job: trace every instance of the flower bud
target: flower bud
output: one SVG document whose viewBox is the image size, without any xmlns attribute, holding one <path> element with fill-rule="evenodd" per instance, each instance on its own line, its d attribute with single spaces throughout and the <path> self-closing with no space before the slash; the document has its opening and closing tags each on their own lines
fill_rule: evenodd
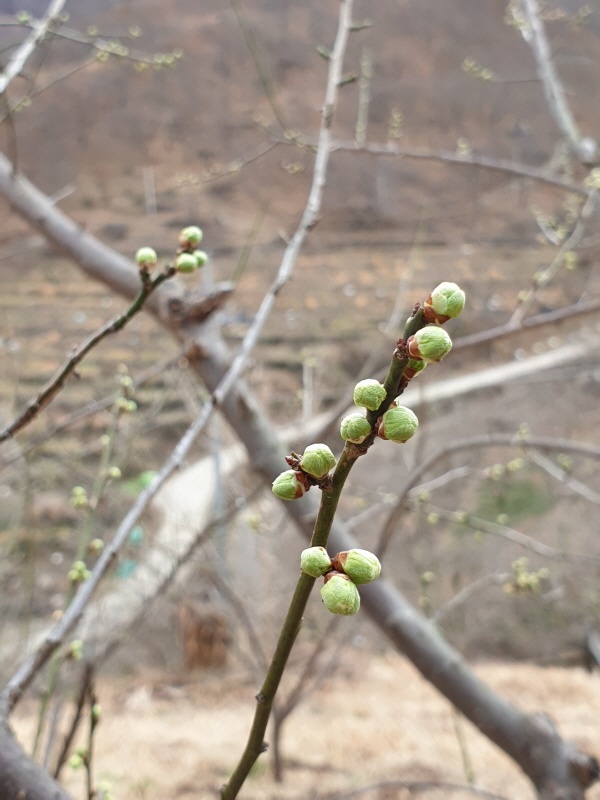
<svg viewBox="0 0 600 800">
<path fill-rule="evenodd" d="M 193 254 L 196 259 L 198 268 L 205 266 L 209 259 L 208 255 L 205 251 L 201 250 L 194 250 Z"/>
<path fill-rule="evenodd" d="M 150 247 L 142 247 L 137 250 L 135 257 L 136 262 L 140 267 L 149 268 L 156 265 L 158 259 L 156 251 Z"/>
<path fill-rule="evenodd" d="M 280 474 L 274 481 L 272 485 L 272 492 L 281 499 L 288 500 L 292 500 L 297 499 L 303 496 L 306 490 L 304 485 L 298 478 L 298 474 L 293 470 L 287 470 Z"/>
<path fill-rule="evenodd" d="M 306 447 L 299 463 L 300 468 L 305 472 L 318 480 L 324 478 L 327 474 L 336 464 L 336 460 L 330 448 L 326 444 L 318 443 Z"/>
<path fill-rule="evenodd" d="M 428 363 L 441 361 L 449 352 L 452 346 L 452 342 L 449 336 L 444 329 L 433 325 L 429 325 L 419 330 L 414 336 L 409 337 L 408 342 L 408 351 L 410 356 L 414 358 L 419 358 Z"/>
<path fill-rule="evenodd" d="M 343 615 L 352 615 L 358 612 L 360 605 L 360 596 L 356 586 L 348 576 L 344 574 L 336 572 L 332 572 L 325 576 L 325 583 L 320 592 L 323 601 L 329 611 L 334 614 Z"/>
<path fill-rule="evenodd" d="M 371 432 L 371 426 L 365 417 L 359 413 L 352 413 L 342 419 L 340 427 L 340 435 L 343 440 L 358 444 L 362 443 Z"/>
<path fill-rule="evenodd" d="M 355 548 L 350 550 L 341 552 L 336 555 L 332 561 L 332 565 L 335 570 L 345 573 L 355 584 L 363 584 L 371 582 L 378 578 L 381 572 L 381 564 L 376 555 L 368 551 L 359 548 Z"/>
<path fill-rule="evenodd" d="M 378 434 L 380 438 L 392 441 L 398 443 L 404 443 L 414 435 L 419 425 L 417 416 L 409 408 L 402 406 L 394 406 L 385 412 L 381 420 L 378 430 Z"/>
<path fill-rule="evenodd" d="M 427 363 L 421 359 L 409 358 L 406 366 L 403 371 L 402 376 L 406 381 L 410 381 L 415 375 L 426 369 Z"/>
<path fill-rule="evenodd" d="M 464 308 L 465 302 L 465 293 L 457 284 L 450 282 L 442 282 L 433 290 L 424 303 L 425 318 L 431 322 L 435 322 L 442 324 L 449 319 L 458 317 Z"/>
<path fill-rule="evenodd" d="M 375 411 L 380 407 L 386 396 L 386 391 L 383 385 L 374 379 L 365 379 L 356 384 L 353 394 L 353 400 L 356 405 L 364 407 L 371 411 Z"/>
<path fill-rule="evenodd" d="M 324 547 L 316 546 L 318 547 L 311 547 L 302 551 L 301 556 L 301 571 L 314 578 L 322 576 L 331 566 L 331 560 Z"/>
<path fill-rule="evenodd" d="M 190 273 L 194 271 L 198 268 L 198 262 L 194 254 L 185 252 L 178 255 L 175 264 L 177 270 L 182 273 Z"/>
<path fill-rule="evenodd" d="M 198 226 L 188 226 L 180 231 L 178 241 L 181 248 L 188 249 L 192 249 L 197 247 L 203 239 L 203 232 Z"/>
</svg>

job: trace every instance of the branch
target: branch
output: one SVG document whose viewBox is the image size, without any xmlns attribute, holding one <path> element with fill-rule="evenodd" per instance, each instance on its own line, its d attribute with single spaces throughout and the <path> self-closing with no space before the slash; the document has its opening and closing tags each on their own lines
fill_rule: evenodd
<svg viewBox="0 0 600 800">
<path fill-rule="evenodd" d="M 5 93 L 12 80 L 21 74 L 26 62 L 39 44 L 45 37 L 52 25 L 58 20 L 66 1 L 67 0 L 51 0 L 45 15 L 41 18 L 32 22 L 32 29 L 30 33 L 16 51 L 8 64 L 0 76 L 0 96 Z"/>
<path fill-rule="evenodd" d="M 87 354 L 106 337 L 121 330 L 143 307 L 146 300 L 154 290 L 166 280 L 174 275 L 175 271 L 174 267 L 169 267 L 152 280 L 143 281 L 141 290 L 129 308 L 122 314 L 116 317 L 89 337 L 76 348 L 70 357 L 35 397 L 31 399 L 21 414 L 0 432 L 0 443 L 12 437 L 34 420 L 37 415 L 50 403 L 63 387 L 67 379 Z"/>
<path fill-rule="evenodd" d="M 597 142 L 590 137 L 583 137 L 567 102 L 564 89 L 553 64 L 551 51 L 544 25 L 540 17 L 538 0 L 520 0 L 526 23 L 519 26 L 522 36 L 533 51 L 536 60 L 538 73 L 544 88 L 544 93 L 551 113 L 559 129 L 567 141 L 572 152 L 583 164 L 592 165 L 598 162 L 599 155 Z"/>
<path fill-rule="evenodd" d="M 361 153 L 379 156 L 435 161 L 458 165 L 479 167 L 517 177 L 530 179 L 585 197 L 589 195 L 590 189 L 579 183 L 568 180 L 548 170 L 518 163 L 511 160 L 482 155 L 466 154 L 441 149 L 437 150 L 415 147 L 405 147 L 390 143 L 380 144 L 372 143 L 359 147 L 352 141 L 333 140 L 332 145 L 332 151 L 339 151 Z"/>
</svg>

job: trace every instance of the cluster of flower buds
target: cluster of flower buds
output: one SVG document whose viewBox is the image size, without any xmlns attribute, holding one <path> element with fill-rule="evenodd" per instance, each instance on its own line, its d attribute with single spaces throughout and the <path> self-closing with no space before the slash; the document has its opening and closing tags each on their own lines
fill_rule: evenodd
<svg viewBox="0 0 600 800">
<path fill-rule="evenodd" d="M 357 548 L 341 552 L 331 559 L 324 548 L 316 546 L 304 550 L 301 555 L 301 571 L 315 578 L 324 576 L 324 584 L 321 590 L 321 597 L 327 609 L 334 614 L 348 616 L 357 613 L 360 607 L 360 597 L 357 586 L 377 579 L 381 572 L 381 565 L 378 558 L 371 552 Z"/>
<path fill-rule="evenodd" d="M 190 273 L 205 265 L 208 260 L 208 254 L 198 248 L 203 238 L 203 230 L 195 225 L 183 228 L 179 233 L 177 254 L 175 264 L 176 270 L 181 273 Z M 142 277 L 148 278 L 149 274 L 158 261 L 157 253 L 152 247 L 144 246 L 137 250 L 135 257 L 136 262 L 139 266 Z"/>
<path fill-rule="evenodd" d="M 282 472 L 274 481 L 272 485 L 272 492 L 281 499 L 288 500 L 300 499 L 310 487 L 327 479 L 329 472 L 336 466 L 336 459 L 330 448 L 326 444 L 318 443 L 306 447 L 302 456 L 293 455 L 286 460 L 295 468 Z"/>
<path fill-rule="evenodd" d="M 188 273 L 192 272 L 206 264 L 208 260 L 207 252 L 197 249 L 203 238 L 203 232 L 198 226 L 189 226 L 181 230 L 178 241 L 179 243 L 178 253 L 175 264 L 177 271 L 184 273 Z"/>
</svg>

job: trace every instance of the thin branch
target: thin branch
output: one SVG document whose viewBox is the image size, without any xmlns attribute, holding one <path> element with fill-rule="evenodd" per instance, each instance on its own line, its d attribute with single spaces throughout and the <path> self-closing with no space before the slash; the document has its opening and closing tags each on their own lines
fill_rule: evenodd
<svg viewBox="0 0 600 800">
<path fill-rule="evenodd" d="M 261 305 L 256 322 L 270 310 L 278 293 L 291 273 L 299 250 L 309 230 L 316 222 L 324 187 L 330 152 L 331 135 L 330 131 L 335 113 L 344 57 L 352 19 L 353 0 L 341 0 L 337 33 L 333 49 L 330 56 L 327 84 L 312 184 L 307 204 L 299 226 L 286 249 L 277 278 L 270 288 Z M 221 800 L 233 800 L 238 794 L 258 757 L 264 750 L 264 736 L 277 690 L 298 633 L 303 613 L 316 579 L 301 573 L 288 610 L 273 656 L 262 686 L 257 696 L 257 704 L 253 722 L 244 751 L 228 782 L 221 789 Z M 342 488 L 353 464 L 353 459 L 341 457 L 334 473 L 331 493 L 322 493 L 321 505 L 315 526 L 313 545 L 326 543 Z M 244 357 L 243 346 L 232 367 Z"/>
<path fill-rule="evenodd" d="M 440 519 L 447 521 L 461 524 L 474 530 L 497 536 L 550 560 L 587 566 L 595 569 L 600 563 L 600 556 L 590 553 L 574 553 L 545 544 L 530 536 L 508 526 L 486 520 L 471 514 L 462 515 L 461 512 L 448 511 L 437 507 L 431 506 Z"/>
<path fill-rule="evenodd" d="M 353 141 L 334 140 L 331 148 L 333 152 L 341 151 L 419 160 L 426 160 L 465 166 L 478 167 L 507 174 L 514 177 L 531 179 L 587 198 L 591 190 L 580 183 L 574 182 L 560 176 L 548 170 L 518 163 L 511 160 L 470 153 L 464 154 L 443 149 L 435 150 L 417 147 L 405 147 L 390 142 L 383 144 L 370 143 L 358 148 Z"/>
<path fill-rule="evenodd" d="M 600 505 L 600 493 L 572 477 L 554 462 L 542 455 L 531 448 L 527 448 L 527 455 L 534 463 L 558 482 L 585 499 L 589 502 L 595 505 Z"/>
<path fill-rule="evenodd" d="M 514 575 L 510 573 L 492 573 L 481 577 L 467 585 L 457 592 L 433 614 L 432 619 L 438 625 L 443 619 L 468 600 L 476 593 L 482 589 L 487 588 L 490 584 L 503 585 L 513 579 Z"/>
<path fill-rule="evenodd" d="M 31 399 L 21 414 L 0 432 L 0 443 L 9 439 L 31 422 L 54 398 L 63 387 L 67 379 L 74 371 L 77 366 L 90 351 L 106 337 L 121 330 L 142 308 L 146 300 L 157 287 L 175 274 L 175 269 L 170 266 L 153 279 L 144 281 L 140 291 L 129 308 L 122 314 L 116 317 L 89 337 L 77 347 L 70 357 L 35 397 Z"/>
<path fill-rule="evenodd" d="M 59 18 L 66 0 L 51 0 L 44 17 L 32 22 L 32 29 L 30 33 L 16 51 L 0 76 L 0 96 L 4 94 L 12 80 L 21 74 L 26 62 L 39 44 L 45 37 L 52 26 Z"/>
<path fill-rule="evenodd" d="M 565 256 L 577 248 L 583 237 L 589 220 L 596 209 L 598 197 L 597 190 L 591 189 L 588 197 L 581 210 L 576 223 L 571 233 L 563 242 L 550 265 L 545 269 L 540 277 L 534 280 L 534 284 L 520 303 L 508 322 L 509 326 L 519 326 L 535 300 L 540 289 L 545 288 L 556 275 L 564 264 Z"/>
<path fill-rule="evenodd" d="M 381 531 L 376 551 L 381 558 L 387 549 L 402 515 L 409 494 L 414 487 L 419 484 L 422 478 L 432 467 L 437 466 L 446 458 L 462 451 L 493 447 L 503 447 L 527 449 L 532 448 L 554 452 L 569 453 L 595 459 L 600 459 L 600 447 L 559 438 L 549 437 L 524 436 L 520 434 L 483 434 L 481 435 L 449 442 L 446 446 L 436 451 L 415 467 L 402 487 Z"/>
<path fill-rule="evenodd" d="M 584 164 L 595 164 L 598 159 L 598 146 L 595 140 L 588 137 L 583 137 L 567 102 L 565 92 L 554 66 L 550 46 L 540 14 L 538 0 L 521 0 L 525 21 L 519 28 L 524 39 L 531 48 L 536 60 L 538 74 L 542 82 L 546 99 L 551 113 L 559 129 L 567 141 L 574 155 Z"/>
</svg>

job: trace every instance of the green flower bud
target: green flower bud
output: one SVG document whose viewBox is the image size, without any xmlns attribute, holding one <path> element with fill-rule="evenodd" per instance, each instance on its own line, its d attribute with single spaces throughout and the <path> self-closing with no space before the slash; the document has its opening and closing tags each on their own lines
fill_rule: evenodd
<svg viewBox="0 0 600 800">
<path fill-rule="evenodd" d="M 92 720 L 96 725 L 100 721 L 102 713 L 102 708 L 98 703 L 94 703 L 91 709 L 91 714 Z"/>
<path fill-rule="evenodd" d="M 318 546 L 316 547 L 311 547 L 302 551 L 301 556 L 301 571 L 314 578 L 322 576 L 331 566 L 331 560 L 325 548 Z"/>
<path fill-rule="evenodd" d="M 360 596 L 356 586 L 347 575 L 336 572 L 332 572 L 325 576 L 325 583 L 320 592 L 323 601 L 329 611 L 334 614 L 343 615 L 352 615 L 358 612 L 360 605 Z"/>
<path fill-rule="evenodd" d="M 409 337 L 408 342 L 408 347 L 409 355 L 414 358 L 419 358 L 428 363 L 437 362 L 441 361 L 449 352 L 452 346 L 452 342 L 449 336 L 444 329 L 433 325 L 429 325 L 419 330 L 414 336 Z"/>
<path fill-rule="evenodd" d="M 188 226 L 181 230 L 179 236 L 179 245 L 184 248 L 195 248 L 199 245 L 203 238 L 203 232 L 198 226 Z"/>
<path fill-rule="evenodd" d="M 76 752 L 69 757 L 68 762 L 68 766 L 72 769 L 78 769 L 82 767 L 84 763 L 84 761 L 81 755 Z"/>
<path fill-rule="evenodd" d="M 402 406 L 393 406 L 384 413 L 378 429 L 378 434 L 380 438 L 392 441 L 398 443 L 404 443 L 414 435 L 419 425 L 417 416 L 409 408 Z"/>
<path fill-rule="evenodd" d="M 209 258 L 208 254 L 202 250 L 196 250 L 192 253 L 196 259 L 198 267 L 203 267 L 208 262 Z"/>
<path fill-rule="evenodd" d="M 136 263 L 141 267 L 148 268 L 154 266 L 157 262 L 158 259 L 156 251 L 150 247 L 142 247 L 137 250 L 135 257 Z"/>
<path fill-rule="evenodd" d="M 122 477 L 122 473 L 119 467 L 115 466 L 110 466 L 107 471 L 107 477 L 113 480 L 118 480 Z"/>
<path fill-rule="evenodd" d="M 362 443 L 371 432 L 371 426 L 365 417 L 359 413 L 352 413 L 342 419 L 340 427 L 340 435 L 343 440 L 358 444 Z"/>
<path fill-rule="evenodd" d="M 463 309 L 465 304 L 465 293 L 457 284 L 450 282 L 442 282 L 434 289 L 425 301 L 425 309 L 430 309 L 433 311 L 434 321 L 442 323 L 451 318 L 455 318 L 459 316 Z"/>
<path fill-rule="evenodd" d="M 196 270 L 199 266 L 196 257 L 191 253 L 184 252 L 178 255 L 175 264 L 177 270 L 182 273 L 190 273 Z"/>
<path fill-rule="evenodd" d="M 381 564 L 376 555 L 368 551 L 361 549 L 355 548 L 348 551 L 344 551 L 337 554 L 332 561 L 333 568 L 339 572 L 343 572 L 357 585 L 371 582 L 378 578 L 381 572 Z"/>
<path fill-rule="evenodd" d="M 275 480 L 272 485 L 272 490 L 275 495 L 281 499 L 288 500 L 292 500 L 297 499 L 303 496 L 306 490 L 304 485 L 298 478 L 298 474 L 293 470 L 287 470 L 280 474 Z"/>
<path fill-rule="evenodd" d="M 374 379 L 366 379 L 359 382 L 355 387 L 353 394 L 353 400 L 356 405 L 364 407 L 371 411 L 375 411 L 380 407 L 386 396 L 386 391 L 383 385 Z"/>
<path fill-rule="evenodd" d="M 318 443 L 306 447 L 300 461 L 300 468 L 305 472 L 318 480 L 324 478 L 327 474 L 336 464 L 336 460 L 330 448 L 326 444 Z"/>
<path fill-rule="evenodd" d="M 89 542 L 88 546 L 88 550 L 92 555 L 97 555 L 103 550 L 104 546 L 104 541 L 100 538 L 95 538 Z"/>
<path fill-rule="evenodd" d="M 83 643 L 80 639 L 70 641 L 68 648 L 68 657 L 74 661 L 80 661 L 83 656 Z"/>
</svg>

